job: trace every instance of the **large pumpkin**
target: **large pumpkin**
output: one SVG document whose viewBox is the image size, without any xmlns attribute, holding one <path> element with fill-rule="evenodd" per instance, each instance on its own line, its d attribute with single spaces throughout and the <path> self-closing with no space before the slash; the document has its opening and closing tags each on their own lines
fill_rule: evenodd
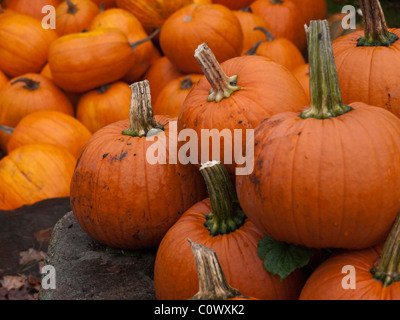
<svg viewBox="0 0 400 320">
<path fill-rule="evenodd" d="M 400 118 L 400 78 L 397 71 L 400 67 L 400 29 L 387 29 L 384 15 L 378 0 L 369 1 L 363 0 L 360 2 L 363 13 L 365 27 L 364 31 L 357 31 L 341 37 L 335 40 L 333 44 L 333 48 L 344 102 L 348 103 L 352 101 L 360 101 L 389 110 Z"/>
<path fill-rule="evenodd" d="M 184 213 L 182 217 L 170 228 L 158 248 L 154 269 L 154 286 L 157 299 L 166 300 L 177 300 L 190 299 L 198 290 L 198 284 L 194 260 L 190 247 L 187 243 L 188 239 L 196 243 L 204 245 L 216 252 L 227 280 L 230 285 L 238 290 L 244 295 L 266 300 L 280 300 L 297 299 L 302 283 L 302 275 L 299 269 L 281 282 L 279 276 L 274 276 L 264 269 L 261 259 L 257 256 L 257 242 L 262 239 L 263 235 L 255 225 L 245 217 L 237 201 L 236 193 L 224 166 L 219 161 L 213 161 L 204 164 L 200 170 L 204 177 L 210 197 L 197 203 Z"/>
<path fill-rule="evenodd" d="M 44 76 L 38 74 L 28 73 L 10 80 L 0 92 L 0 124 L 8 126 L 15 127 L 24 116 L 32 112 L 40 110 L 50 110 L 59 111 L 70 115 L 74 115 L 74 110 L 72 104 L 65 95 L 53 82 L 53 81 Z"/>
<path fill-rule="evenodd" d="M 16 149 L 0 160 L 0 210 L 13 210 L 23 205 L 32 204 L 38 201 L 50 198 L 63 197 L 68 197 L 70 193 L 70 185 L 72 176 L 76 162 L 76 158 L 64 148 L 50 144 L 29 144 Z"/>
<path fill-rule="evenodd" d="M 132 64 L 131 58 L 132 54 L 131 47 L 126 37 L 120 30 L 113 28 L 103 28 L 83 33 L 77 33 L 64 36 L 59 38 L 51 45 L 49 53 L 49 66 L 55 83 L 63 89 L 67 91 L 76 92 L 84 92 L 115 81 L 126 75 Z"/>
<path fill-rule="evenodd" d="M 40 71 L 45 64 L 48 58 L 48 53 L 51 43 L 57 39 L 57 33 L 53 30 L 47 30 L 43 29 L 41 21 L 29 16 L 8 11 L 0 14 L 0 69 L 6 74 L 11 77 L 15 77 L 27 73 L 36 73 Z"/>
<path fill-rule="evenodd" d="M 173 122 L 174 118 L 162 117 L 153 117 L 148 81 L 132 84 L 133 94 L 129 120 L 123 120 L 109 125 L 99 130 L 89 139 L 76 167 L 71 184 L 71 205 L 75 216 L 84 230 L 97 241 L 113 247 L 128 249 L 153 248 L 157 246 L 167 231 L 190 206 L 205 197 L 205 189 L 200 175 L 193 166 L 183 165 L 170 153 L 169 146 L 176 148 L 177 142 L 177 133 Z M 163 138 L 161 145 L 167 146 L 165 153 L 161 149 L 157 152 L 153 149 L 161 144 L 154 141 Z M 160 158 L 164 153 L 166 160 L 157 158 L 156 152 Z M 152 136 L 149 140 L 146 135 Z"/>
<path fill-rule="evenodd" d="M 222 62 L 234 57 L 238 56 L 242 53 L 243 41 L 243 32 L 239 21 L 232 11 L 221 5 L 212 4 L 208 5 L 198 5 L 194 4 L 185 7 L 177 11 L 166 20 L 161 30 L 160 37 L 160 42 L 161 48 L 165 56 L 183 73 L 201 73 L 201 67 L 197 64 L 193 55 L 196 47 L 204 42 L 208 43 L 218 60 Z"/>
<path fill-rule="evenodd" d="M 276 240 L 317 248 L 343 248 L 356 249 L 365 248 L 376 244 L 385 238 L 400 208 L 400 190 L 398 186 L 400 182 L 400 119 L 384 109 L 357 102 L 347 106 L 342 103 L 332 52 L 328 26 L 326 21 L 312 21 L 309 31 L 310 43 L 310 69 L 311 107 L 301 113 L 284 113 L 273 116 L 261 123 L 256 129 L 254 135 L 254 171 L 237 178 L 238 196 L 245 213 L 264 233 Z"/>
<path fill-rule="evenodd" d="M 220 65 L 207 44 L 202 44 L 196 51 L 196 56 L 203 70 L 205 75 L 186 97 L 178 119 L 179 132 L 183 129 L 192 129 L 197 133 L 200 149 L 198 156 L 197 163 L 215 159 L 223 161 L 230 173 L 234 174 L 236 165 L 239 161 L 238 154 L 242 145 L 250 135 L 246 130 L 252 130 L 264 119 L 281 112 L 290 111 L 299 111 L 307 102 L 305 94 L 301 86 L 291 73 L 286 68 L 267 58 L 258 56 L 243 56 L 230 59 Z M 220 140 L 220 136 L 228 134 L 228 139 L 224 139 L 219 146 L 213 140 Z M 202 135 L 209 130 L 210 138 L 203 141 Z M 216 150 L 220 154 L 215 154 Z"/>
</svg>

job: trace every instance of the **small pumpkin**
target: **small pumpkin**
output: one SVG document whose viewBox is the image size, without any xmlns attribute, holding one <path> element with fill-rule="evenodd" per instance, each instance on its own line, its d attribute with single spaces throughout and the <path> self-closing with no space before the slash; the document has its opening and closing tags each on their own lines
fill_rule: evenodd
<svg viewBox="0 0 400 320">
<path fill-rule="evenodd" d="M 21 146 L 29 144 L 42 143 L 54 144 L 66 148 L 74 157 L 79 158 L 81 150 L 91 135 L 91 132 L 79 121 L 75 118 L 71 116 L 61 112 L 49 110 L 41 110 L 29 114 L 22 118 L 18 124 L 13 130 L 7 145 L 7 151 L 9 153 Z"/>
<path fill-rule="evenodd" d="M 334 248 L 361 249 L 375 245 L 384 240 L 400 209 L 399 197 L 400 169 L 400 119 L 385 109 L 356 102 L 346 105 L 342 103 L 327 21 L 312 21 L 308 30 L 309 43 L 311 107 L 299 113 L 292 112 L 275 115 L 264 121 L 254 130 L 254 170 L 250 174 L 237 177 L 237 187 L 238 197 L 245 213 L 265 234 L 276 240 L 314 248 Z"/>
<path fill-rule="evenodd" d="M 312 20 L 322 20 L 327 18 L 327 0 L 290 0 L 298 6 L 304 17 L 307 24 Z"/>
<path fill-rule="evenodd" d="M 251 4 L 254 0 L 234 0 L 236 1 L 228 0 L 213 0 L 213 3 L 218 4 L 224 5 L 225 6 L 232 10 L 238 10 L 243 8 Z"/>
<path fill-rule="evenodd" d="M 84 94 L 82 96 L 79 100 L 76 111 L 76 117 L 81 122 L 93 133 L 105 126 L 115 122 L 129 118 L 129 108 L 131 97 L 131 90 L 126 82 L 119 81 L 99 87 Z"/>
<path fill-rule="evenodd" d="M 19 77 L 15 77 L 9 81 L 0 93 L 0 103 L 1 107 L 0 112 L 0 124 L 8 126 L 15 127 L 22 118 L 28 114 L 40 110 L 52 110 L 62 112 L 72 116 L 74 115 L 74 110 L 71 103 L 65 95 L 53 82 L 53 81 L 44 76 L 37 74 L 29 73 Z"/>
<path fill-rule="evenodd" d="M 338 75 L 344 102 L 359 101 L 386 109 L 400 117 L 400 78 L 397 71 L 400 67 L 400 29 L 388 29 L 386 23 L 383 11 L 378 0 L 362 0 L 360 3 L 363 14 L 364 22 L 364 31 L 356 31 L 350 34 L 340 37 L 333 42 L 333 49 L 338 72 Z M 390 61 L 390 67 L 387 65 Z"/>
<path fill-rule="evenodd" d="M 49 144 L 30 144 L 19 147 L 0 160 L 0 210 L 12 210 L 27 204 L 31 204 L 46 199 L 60 197 L 68 197 L 70 193 L 70 184 L 75 165 L 77 160 L 71 153 L 62 147 Z"/>
<path fill-rule="evenodd" d="M 147 72 L 146 71 L 145 79 L 149 81 L 151 90 L 152 103 L 155 104 L 156 100 L 158 96 L 162 90 L 169 82 L 184 75 L 178 70 L 176 68 L 173 64 L 167 57 L 164 56 L 159 58 L 152 64 Z"/>
<path fill-rule="evenodd" d="M 267 21 L 269 28 L 268 30 L 277 38 L 286 38 L 295 44 L 302 53 L 306 48 L 306 37 L 304 27 L 306 21 L 302 13 L 297 5 L 291 1 L 287 0 L 257 0 L 252 2 L 250 6 L 252 12 L 260 16 Z"/>
<path fill-rule="evenodd" d="M 48 53 L 50 45 L 58 38 L 57 33 L 52 29 L 47 30 L 43 29 L 41 22 L 33 17 L 8 11 L 7 13 L 0 13 L 0 68 L 4 73 L 10 77 L 15 77 L 27 73 L 38 73 L 45 64 L 48 58 Z"/>
<path fill-rule="evenodd" d="M 199 244 L 206 245 L 217 254 L 228 283 L 239 291 L 243 295 L 265 300 L 286 300 L 297 299 L 302 286 L 302 273 L 299 269 L 281 282 L 279 276 L 271 274 L 264 269 L 261 259 L 257 256 L 257 243 L 263 236 L 256 226 L 250 222 L 243 213 L 238 203 L 236 193 L 228 173 L 223 165 L 217 161 L 211 161 L 202 165 L 200 171 L 203 176 L 207 186 L 209 197 L 197 203 L 185 212 L 182 216 L 167 232 L 158 248 L 154 268 L 154 285 L 156 298 L 160 300 L 179 300 L 188 299 L 194 296 L 198 290 L 198 283 L 193 255 L 190 248 L 187 244 L 187 239 Z"/>
<path fill-rule="evenodd" d="M 7 5 L 7 9 L 23 14 L 28 15 L 41 21 L 47 13 L 43 13 L 42 10 L 43 7 L 49 5 L 55 8 L 61 3 L 61 0 L 34 0 L 36 1 L 28 0 L 10 0 Z"/>
<path fill-rule="evenodd" d="M 259 30 L 264 33 L 266 39 L 256 42 L 253 46 L 246 54 L 251 55 L 259 55 L 264 56 L 270 58 L 280 64 L 291 70 L 295 68 L 300 65 L 305 64 L 305 60 L 302 54 L 298 48 L 289 40 L 285 38 L 276 38 L 267 30 L 263 28 L 259 27 L 255 27 L 256 30 Z"/>
<path fill-rule="evenodd" d="M 126 37 L 119 29 L 103 28 L 87 32 L 71 34 L 61 37 L 52 43 L 49 52 L 49 64 L 54 81 L 57 85 L 66 91 L 71 92 L 85 92 L 118 80 L 126 74 L 132 65 L 132 49 Z"/>
<path fill-rule="evenodd" d="M 175 65 L 177 69 L 184 73 L 201 73 L 201 69 L 192 54 L 200 43 L 207 42 L 210 46 L 218 60 L 222 62 L 234 57 L 238 56 L 242 53 L 243 43 L 243 32 L 239 21 L 233 12 L 224 6 L 215 4 L 205 5 L 198 5 L 192 4 L 177 11 L 166 20 L 161 30 L 160 37 L 160 46 L 165 56 Z"/>
<path fill-rule="evenodd" d="M 194 74 L 186 75 L 173 80 L 166 85 L 160 93 L 158 97 L 154 106 L 154 114 L 165 115 L 169 115 L 173 117 L 178 117 L 184 101 L 190 91 L 197 82 L 201 79 L 202 75 Z"/>
<path fill-rule="evenodd" d="M 309 63 L 305 63 L 293 69 L 292 72 L 293 74 L 300 83 L 304 90 L 306 94 L 309 101 L 310 101 L 310 80 Z"/>
<path fill-rule="evenodd" d="M 61 36 L 68 34 L 81 32 L 87 29 L 90 25 L 95 16 L 99 14 L 99 7 L 95 3 L 90 0 L 64 0 L 56 9 L 56 30 L 60 37 Z"/>
<path fill-rule="evenodd" d="M 340 252 L 327 259 L 311 274 L 304 286 L 299 297 L 300 300 L 400 300 L 400 284 L 399 280 L 400 266 L 400 214 L 392 227 L 391 231 L 383 245 L 379 244 L 373 247 L 362 250 Z M 349 270 L 354 277 L 354 282 L 350 283 L 344 281 L 346 276 L 342 269 L 347 265 L 355 269 Z"/>
<path fill-rule="evenodd" d="M 157 163 L 154 149 L 155 139 L 165 139 L 166 153 L 170 155 L 169 146 L 177 146 L 177 130 L 172 125 L 175 119 L 163 116 L 153 116 L 148 81 L 132 84 L 132 99 L 129 119 L 119 121 L 102 128 L 93 134 L 87 143 L 76 167 L 71 184 L 71 204 L 74 214 L 82 228 L 94 239 L 109 246 L 125 249 L 153 248 L 157 246 L 167 231 L 188 208 L 205 196 L 205 188 L 200 175 L 194 167 L 165 159 L 165 163 Z M 162 150 L 158 150 L 157 155 L 161 156 Z M 147 139 L 149 134 L 153 139 Z"/>
</svg>

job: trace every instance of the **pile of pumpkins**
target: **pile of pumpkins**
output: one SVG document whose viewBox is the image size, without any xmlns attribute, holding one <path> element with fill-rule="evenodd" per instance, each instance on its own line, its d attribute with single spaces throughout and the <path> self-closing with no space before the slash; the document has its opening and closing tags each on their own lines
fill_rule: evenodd
<svg viewBox="0 0 400 320">
<path fill-rule="evenodd" d="M 154 287 L 158 299 L 189 299 L 198 292 L 197 272 L 189 240 L 214 250 L 228 282 L 235 289 L 215 300 L 246 296 L 261 300 L 326 299 L 400 299 L 400 219 L 396 219 L 400 206 L 400 93 L 400 29 L 388 29 L 378 0 L 360 0 L 365 30 L 353 32 L 332 41 L 327 20 L 326 0 L 65 0 L 6 0 L 0 8 L 0 146 L 6 155 L 0 161 L 0 210 L 10 210 L 48 198 L 70 196 L 73 212 L 81 227 L 95 240 L 112 247 L 134 250 L 157 249 L 154 273 Z M 267 236 L 274 251 L 287 246 L 315 249 L 317 253 L 306 264 L 314 266 L 310 276 L 300 267 L 283 278 L 269 268 L 260 251 L 269 254 L 264 245 Z M 200 139 L 202 131 L 254 131 L 253 137 L 241 136 L 242 150 L 254 150 L 253 165 L 246 174 L 237 175 L 238 169 L 246 169 L 226 140 L 217 147 Z M 191 129 L 198 138 L 199 153 L 195 156 L 185 149 L 184 164 L 168 151 L 182 145 L 191 137 L 178 135 L 184 129 Z M 343 286 L 342 267 L 355 266 L 356 289 Z M 166 148 L 167 163 L 149 162 L 149 150 L 160 159 L 163 150 L 154 148 L 155 140 Z M 325 248 L 335 252 L 326 259 L 319 258 Z M 47 4 L 56 9 L 43 13 L 42 8 Z M 56 29 L 44 27 L 54 18 Z M 214 159 L 211 152 L 220 150 L 220 159 Z"/>
</svg>

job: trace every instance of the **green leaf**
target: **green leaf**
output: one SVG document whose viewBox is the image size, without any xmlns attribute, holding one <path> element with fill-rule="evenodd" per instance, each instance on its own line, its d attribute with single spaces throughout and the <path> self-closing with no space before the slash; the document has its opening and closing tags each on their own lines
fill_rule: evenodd
<svg viewBox="0 0 400 320">
<path fill-rule="evenodd" d="M 311 249 L 306 247 L 289 244 L 275 240 L 265 235 L 258 243 L 257 253 L 259 258 L 263 260 L 263 267 L 273 275 L 279 275 L 281 280 L 282 281 L 294 271 L 307 265 L 310 259 L 315 253 L 315 249 Z"/>
</svg>

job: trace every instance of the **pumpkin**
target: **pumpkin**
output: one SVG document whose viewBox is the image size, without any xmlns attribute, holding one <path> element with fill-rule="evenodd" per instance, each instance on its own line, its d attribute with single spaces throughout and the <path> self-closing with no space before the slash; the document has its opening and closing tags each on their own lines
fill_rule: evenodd
<svg viewBox="0 0 400 320">
<path fill-rule="evenodd" d="M 53 29 L 46 30 L 42 28 L 41 22 L 34 18 L 26 15 L 15 13 L 10 13 L 8 10 L 8 13 L 0 13 L 0 68 L 7 76 L 14 77 L 27 73 L 36 73 L 40 71 L 45 64 L 48 58 L 48 51 L 51 43 L 57 39 L 57 34 Z"/>
<path fill-rule="evenodd" d="M 149 81 L 151 90 L 152 103 L 154 104 L 160 93 L 165 86 L 171 81 L 183 75 L 173 64 L 167 57 L 163 56 L 158 59 L 152 64 L 147 72 L 146 71 L 145 79 Z"/>
<path fill-rule="evenodd" d="M 0 70 L 0 92 L 2 88 L 6 85 L 9 80 L 7 76 Z"/>
<path fill-rule="evenodd" d="M 315 248 L 335 248 L 360 249 L 372 246 L 385 239 L 400 207 L 399 201 L 400 193 L 398 186 L 400 182 L 400 119 L 384 109 L 358 102 L 347 105 L 342 103 L 329 34 L 329 27 L 326 21 L 312 21 L 308 32 L 309 41 L 311 107 L 299 113 L 288 112 L 273 116 L 261 123 L 254 131 L 254 170 L 247 175 L 237 177 L 237 185 L 238 196 L 244 211 L 251 221 L 259 227 L 261 231 L 275 240 Z"/>
<path fill-rule="evenodd" d="M 400 117 L 400 80 L 397 70 L 400 66 L 400 29 L 387 29 L 384 15 L 378 0 L 369 1 L 363 0 L 360 3 L 364 19 L 364 32 L 357 31 L 337 39 L 333 42 L 333 47 L 343 99 L 346 104 L 350 101 L 360 101 L 369 104 L 387 109 Z M 390 67 L 387 66 L 390 60 Z"/>
<path fill-rule="evenodd" d="M 23 117 L 32 112 L 40 110 L 50 110 L 59 111 L 70 115 L 74 115 L 73 107 L 68 99 L 62 91 L 49 79 L 38 74 L 29 73 L 19 77 L 15 77 L 9 81 L 0 93 L 0 103 L 1 107 L 0 112 L 0 124 L 8 126 L 15 127 Z"/>
<path fill-rule="evenodd" d="M 249 11 L 233 11 L 240 23 L 242 28 L 243 34 L 243 43 L 242 54 L 250 50 L 255 43 L 259 41 L 265 40 L 265 36 L 263 32 L 258 29 L 254 29 L 257 27 L 261 27 L 265 29 L 269 29 L 268 23 L 264 19 L 257 15 L 256 15 Z"/>
<path fill-rule="evenodd" d="M 168 17 L 176 11 L 185 6 L 191 4 L 194 0 L 116 0 L 117 6 L 133 14 L 141 23 L 145 29 L 149 34 L 153 32 L 156 29 L 160 28 Z"/>
<path fill-rule="evenodd" d="M 95 132 L 86 145 L 76 167 L 71 184 L 71 207 L 81 227 L 94 239 L 109 246 L 125 249 L 134 249 L 153 248 L 157 246 L 167 231 L 190 206 L 205 197 L 205 188 L 200 175 L 193 166 L 177 163 L 176 159 L 163 161 L 155 156 L 156 139 L 164 139 L 167 151 L 158 150 L 158 156 L 172 154 L 168 146 L 178 146 L 175 119 L 163 116 L 153 116 L 148 81 L 132 84 L 132 100 L 129 119 L 116 122 Z M 153 138 L 147 139 L 148 134 Z"/>
<path fill-rule="evenodd" d="M 40 75 L 44 76 L 52 80 L 53 80 L 53 76 L 52 76 L 50 67 L 48 63 L 46 63 L 46 64 L 42 69 L 40 72 Z"/>
<path fill-rule="evenodd" d="M 194 256 L 199 283 L 199 291 L 189 300 L 259 300 L 255 298 L 243 296 L 237 289 L 231 287 L 227 282 L 217 256 L 214 250 L 208 248 L 203 245 L 195 243 L 188 239 Z"/>
<path fill-rule="evenodd" d="M 87 32 L 67 35 L 59 38 L 51 45 L 49 53 L 49 64 L 54 81 L 57 85 L 66 91 L 77 92 L 83 92 L 91 90 L 102 85 L 110 83 L 118 80 L 125 75 L 131 66 L 131 62 L 132 52 L 131 47 L 125 35 L 117 29 L 102 28 Z"/>
<path fill-rule="evenodd" d="M 286 38 L 295 44 L 301 52 L 306 49 L 306 38 L 304 28 L 306 21 L 302 13 L 294 2 L 286 0 L 255 0 L 250 6 L 253 13 L 258 15 L 267 21 L 269 28 L 268 30 L 277 38 Z"/>
<path fill-rule="evenodd" d="M 131 91 L 128 84 L 122 81 L 119 81 L 106 85 L 100 87 L 83 94 L 78 103 L 76 113 L 76 118 L 80 121 L 93 133 L 105 126 L 118 121 L 126 119 L 129 117 L 129 106 L 131 98 Z"/>
<path fill-rule="evenodd" d="M 254 0 L 234 0 L 236 1 L 228 0 L 213 0 L 213 3 L 218 4 L 224 5 L 225 6 L 232 10 L 238 10 L 243 8 L 251 4 Z"/>
<path fill-rule="evenodd" d="M 292 70 L 293 74 L 300 83 L 304 90 L 306 94 L 309 101 L 310 101 L 310 79 L 309 66 L 308 62 L 298 66 Z"/>
<path fill-rule="evenodd" d="M 154 33 L 152 37 L 148 37 L 139 20 L 132 14 L 122 9 L 116 8 L 112 8 L 101 13 L 93 20 L 89 30 L 93 30 L 103 28 L 117 28 L 125 34 L 133 50 L 131 59 L 133 64 L 129 72 L 125 75 L 123 80 L 129 83 L 137 82 L 149 68 L 153 54 L 157 50 L 151 41 L 149 40 L 156 35 Z"/>
<path fill-rule="evenodd" d="M 19 13 L 31 16 L 41 21 L 47 13 L 42 13 L 42 8 L 47 5 L 52 5 L 55 9 L 61 2 L 61 0 L 34 0 L 36 1 L 28 0 L 12 0 L 8 2 L 7 9 L 9 9 Z"/>
<path fill-rule="evenodd" d="M 296 46 L 289 40 L 285 38 L 276 38 L 266 29 L 259 27 L 254 28 L 263 32 L 265 36 L 265 40 L 256 42 L 250 50 L 245 54 L 252 55 L 259 55 L 264 56 L 270 58 L 280 64 L 281 64 L 290 70 L 292 70 L 300 65 L 305 64 L 304 58 L 302 54 Z"/>
<path fill-rule="evenodd" d="M 319 20 L 326 19 L 327 17 L 327 0 L 289 0 L 292 2 L 296 4 L 302 13 L 304 17 L 307 24 L 312 20 Z"/>
<path fill-rule="evenodd" d="M 91 132 L 80 122 L 75 118 L 62 112 L 50 110 L 41 110 L 29 114 L 22 118 L 11 134 L 7 147 L 8 153 L 21 146 L 29 144 L 42 143 L 54 144 L 65 148 L 78 159 L 82 148 L 91 135 Z"/>
<path fill-rule="evenodd" d="M 234 57 L 238 56 L 242 53 L 243 41 L 243 32 L 239 21 L 232 11 L 221 5 L 212 4 L 210 5 L 197 5 L 193 4 L 185 7 L 177 11 L 166 20 L 161 30 L 160 37 L 160 46 L 165 56 L 183 73 L 201 73 L 201 69 L 193 56 L 193 53 L 199 44 L 205 42 L 209 43 L 217 59 L 222 62 Z"/>
<path fill-rule="evenodd" d="M 178 130 L 189 129 L 195 130 L 199 139 L 200 151 L 197 164 L 203 162 L 214 159 L 223 161 L 231 175 L 235 173 L 236 164 L 242 160 L 238 156 L 241 138 L 244 148 L 247 135 L 246 129 L 254 129 L 262 120 L 275 114 L 286 111 L 299 111 L 307 102 L 305 94 L 301 86 L 288 69 L 267 58 L 259 56 L 241 56 L 226 61 L 220 65 L 210 48 L 206 44 L 202 44 L 196 51 L 195 55 L 199 62 L 205 75 L 187 96 L 183 104 L 178 120 Z M 201 142 L 202 130 L 214 130 L 209 132 L 210 138 L 209 143 Z M 231 137 L 221 143 L 219 148 L 213 140 L 218 139 L 224 133 Z M 240 133 L 238 142 L 235 132 L 235 128 Z M 213 148 L 220 153 L 215 155 Z"/>
<path fill-rule="evenodd" d="M 184 101 L 190 91 L 197 82 L 201 79 L 202 75 L 194 74 L 183 76 L 169 82 L 163 89 L 159 95 L 153 109 L 154 114 L 165 115 L 169 115 L 173 117 L 178 117 Z"/>
<path fill-rule="evenodd" d="M 0 210 L 12 210 L 24 205 L 31 204 L 46 199 L 60 197 L 69 197 L 70 183 L 76 162 L 76 158 L 72 154 L 62 147 L 49 144 L 30 144 L 19 147 L 0 160 Z"/>
<path fill-rule="evenodd" d="M 384 244 L 379 244 L 373 247 L 361 250 L 347 251 L 338 253 L 329 258 L 320 265 L 311 275 L 308 279 L 303 288 L 300 295 L 300 300 L 400 300 L 400 282 L 398 282 L 400 269 L 400 246 L 400 216 L 398 216 Z M 350 266 L 355 269 L 344 271 L 351 272 L 354 277 L 354 282 L 344 281 L 347 273 L 343 272 L 344 266 Z"/>
<path fill-rule="evenodd" d="M 99 7 L 95 3 L 90 0 L 64 0 L 56 9 L 56 30 L 60 37 L 61 36 L 68 34 L 81 32 L 87 29 L 90 25 L 95 16 L 99 14 Z"/>
<path fill-rule="evenodd" d="M 180 219 L 169 229 L 158 248 L 154 268 L 154 285 L 156 298 L 160 300 L 179 300 L 188 299 L 194 296 L 198 290 L 198 286 L 194 258 L 190 248 L 187 244 L 187 239 L 199 244 L 205 245 L 216 253 L 228 283 L 242 294 L 264 300 L 297 299 L 302 285 L 302 274 L 300 270 L 296 271 L 281 282 L 279 276 L 271 274 L 264 269 L 262 262 L 257 254 L 257 243 L 263 236 L 256 226 L 244 216 L 243 212 L 238 204 L 235 189 L 225 168 L 219 161 L 210 161 L 201 166 L 200 170 L 206 183 L 210 197 L 197 203 L 184 213 Z"/>
</svg>

